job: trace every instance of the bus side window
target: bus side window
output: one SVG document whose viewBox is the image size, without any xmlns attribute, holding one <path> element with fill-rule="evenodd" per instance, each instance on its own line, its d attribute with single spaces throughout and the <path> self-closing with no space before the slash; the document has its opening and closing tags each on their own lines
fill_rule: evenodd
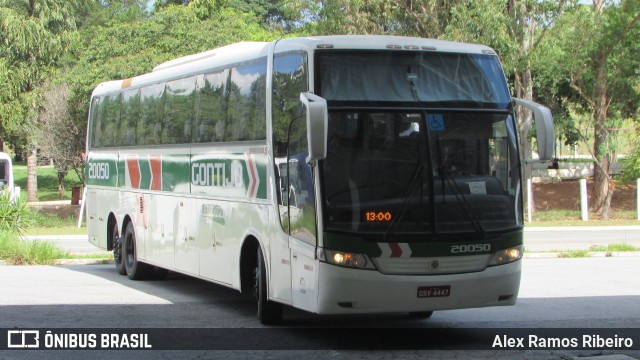
<svg viewBox="0 0 640 360">
<path fill-rule="evenodd" d="M 124 146 L 129 146 L 136 145 L 136 138 L 137 122 L 140 116 L 140 93 L 139 89 L 129 89 L 124 92 L 122 108 L 120 129 L 117 141 L 117 145 Z"/>
<path fill-rule="evenodd" d="M 195 104 L 197 76 L 174 80 L 167 83 L 165 91 L 165 106 L 162 139 L 162 144 L 178 144 L 191 142 L 191 131 L 190 120 L 195 109 Z"/>
<path fill-rule="evenodd" d="M 139 145 L 151 145 L 160 144 L 160 136 L 162 129 L 162 125 L 164 105 L 164 84 L 154 84 L 142 88 L 141 93 L 141 115 L 138 121 L 137 141 Z"/>
<path fill-rule="evenodd" d="M 266 136 L 265 105 L 264 89 L 266 85 L 266 58 L 258 62 L 232 68 L 229 85 L 228 110 L 228 121 L 226 125 L 225 135 L 228 141 L 264 140 Z"/>
<path fill-rule="evenodd" d="M 91 108 L 91 122 L 90 127 L 91 131 L 90 138 L 90 143 L 91 147 L 98 148 L 102 146 L 100 139 L 101 133 L 101 129 L 102 109 L 101 105 L 103 98 L 101 97 L 95 97 L 93 101 Z"/>
<path fill-rule="evenodd" d="M 217 72 L 204 75 L 198 87 L 198 94 L 199 98 L 197 104 L 196 132 L 194 142 L 201 143 L 220 141 L 224 141 L 224 127 L 227 121 L 227 85 L 229 78 L 229 70 L 225 69 Z M 217 130 L 221 127 L 222 131 Z"/>
<path fill-rule="evenodd" d="M 100 141 L 102 146 L 107 147 L 111 147 L 120 145 L 117 139 L 117 136 L 119 132 L 121 112 L 122 108 L 122 94 L 117 94 L 106 97 L 103 106 L 103 110 L 102 119 L 100 123 L 101 131 Z"/>
</svg>

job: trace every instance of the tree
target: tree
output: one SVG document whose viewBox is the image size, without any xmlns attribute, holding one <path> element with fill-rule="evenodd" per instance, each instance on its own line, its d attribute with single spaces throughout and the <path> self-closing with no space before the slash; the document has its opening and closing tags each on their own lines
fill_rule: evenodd
<svg viewBox="0 0 640 360">
<path fill-rule="evenodd" d="M 67 84 L 56 85 L 47 83 L 44 90 L 42 107 L 38 116 L 39 127 L 37 127 L 34 135 L 41 149 L 48 157 L 52 159 L 58 175 L 60 200 L 64 198 L 65 187 L 64 182 L 67 172 L 71 169 L 77 174 L 79 179 L 84 183 L 84 162 L 82 156 L 84 149 L 84 139 L 85 135 L 76 124 L 70 121 L 68 101 L 69 93 Z"/>
<path fill-rule="evenodd" d="M 79 29 L 94 26 L 109 26 L 115 24 L 132 22 L 141 20 L 147 18 L 149 15 L 146 8 L 147 4 L 147 0 L 101 0 L 99 1 L 93 1 L 78 8 L 75 16 Z"/>
<path fill-rule="evenodd" d="M 69 60 L 68 66 L 61 75 L 61 82 L 69 85 L 69 106 L 70 126 L 76 126 L 80 133 L 85 133 L 91 91 L 100 83 L 116 79 L 124 79 L 151 72 L 156 65 L 168 60 L 240 41 L 260 41 L 271 40 L 279 36 L 275 33 L 265 30 L 252 14 L 241 14 L 232 9 L 217 7 L 215 1 L 195 0 L 184 6 L 169 6 L 158 8 L 152 17 L 130 22 L 114 22 L 107 26 L 88 26 L 80 31 L 80 41 L 73 47 L 73 61 Z"/>
<path fill-rule="evenodd" d="M 456 1 L 448 1 L 402 0 L 398 1 L 378 0 L 349 0 L 345 1 L 333 0 L 323 0 L 320 9 L 317 29 L 320 33 L 327 34 L 386 34 L 416 36 L 435 38 L 440 37 L 450 20 L 450 11 L 452 6 Z"/>
<path fill-rule="evenodd" d="M 452 8 L 452 19 L 446 30 L 444 37 L 453 40 L 486 44 L 495 49 L 500 56 L 505 67 L 505 71 L 512 82 L 513 90 L 516 97 L 528 100 L 536 100 L 534 76 L 544 64 L 534 62 L 541 43 L 545 38 L 548 29 L 553 26 L 555 19 L 567 10 L 567 1 L 555 1 L 511 0 L 507 1 L 489 0 L 469 1 L 461 1 Z M 519 134 L 521 151 L 528 159 L 531 155 L 531 137 L 532 117 L 529 112 L 519 108 Z"/>
<path fill-rule="evenodd" d="M 31 135 L 31 129 L 35 126 L 39 109 L 40 99 L 38 88 L 51 69 L 67 50 L 74 37 L 76 27 L 74 16 L 76 9 L 86 0 L 0 0 L 0 43 L 5 44 L 0 50 L 0 83 L 4 85 L 0 95 L 0 135 L 21 139 L 24 149 L 15 149 L 27 152 L 28 180 L 27 185 L 28 201 L 36 200 L 36 164 L 37 144 Z"/>
<path fill-rule="evenodd" d="M 604 220 L 609 218 L 610 204 L 613 193 L 609 171 L 611 160 L 611 154 L 616 148 L 609 129 L 615 127 L 614 123 L 623 117 L 632 116 L 637 109 L 638 103 L 633 88 L 639 76 L 637 55 L 640 49 L 640 1 L 634 0 L 607 3 L 603 0 L 594 0 L 592 6 L 583 5 L 576 12 L 565 17 L 559 25 L 557 31 L 558 37 L 557 42 L 561 45 L 563 57 L 559 61 L 580 103 L 580 107 L 589 114 L 590 125 L 593 130 L 594 145 L 591 152 L 594 162 L 594 188 L 592 208 L 598 212 Z"/>
</svg>

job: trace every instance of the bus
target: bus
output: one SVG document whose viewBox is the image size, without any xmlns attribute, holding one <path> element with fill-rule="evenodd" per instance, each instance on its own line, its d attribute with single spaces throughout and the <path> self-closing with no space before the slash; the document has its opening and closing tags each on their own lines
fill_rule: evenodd
<svg viewBox="0 0 640 360">
<path fill-rule="evenodd" d="M 7 154 L 3 152 L 0 152 L 0 194 L 5 194 L 9 200 L 13 200 L 19 198 L 20 194 L 20 187 L 14 187 L 13 171 L 11 157 Z"/>
<path fill-rule="evenodd" d="M 281 39 L 273 42 L 242 42 L 160 64 L 150 73 L 98 85 L 91 95 L 86 155 L 88 241 L 113 253 L 116 270 L 134 280 L 165 276 L 168 271 L 182 273 L 235 289 L 256 299 L 258 319 L 265 324 L 281 322 L 285 305 L 319 314 L 367 314 L 400 312 L 424 319 L 439 310 L 516 304 L 523 253 L 523 198 L 515 105 L 522 105 L 535 113 L 539 160 L 549 159 L 553 151 L 553 124 L 550 110 L 533 102 L 512 98 L 496 52 L 485 46 L 407 37 L 381 36 L 330 36 Z"/>
</svg>

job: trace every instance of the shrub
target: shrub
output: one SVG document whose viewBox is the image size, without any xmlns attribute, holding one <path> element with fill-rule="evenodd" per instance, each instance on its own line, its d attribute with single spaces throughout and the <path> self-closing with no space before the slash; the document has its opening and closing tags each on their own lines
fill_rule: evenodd
<svg viewBox="0 0 640 360">
<path fill-rule="evenodd" d="M 2 191 L 0 194 L 0 231 L 7 231 L 15 233 L 22 233 L 28 225 L 27 215 L 28 211 L 25 198 L 16 199 L 14 200 L 8 191 Z"/>
</svg>

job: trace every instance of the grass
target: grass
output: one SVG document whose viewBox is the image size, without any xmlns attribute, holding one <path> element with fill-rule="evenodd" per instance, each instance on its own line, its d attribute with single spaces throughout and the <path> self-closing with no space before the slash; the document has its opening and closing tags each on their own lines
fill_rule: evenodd
<svg viewBox="0 0 640 360">
<path fill-rule="evenodd" d="M 640 248 L 629 244 L 609 244 L 606 246 L 594 246 L 587 250 L 574 250 L 558 251 L 558 258 L 583 258 L 590 257 L 594 253 L 605 253 L 605 256 L 610 257 L 615 252 L 640 252 Z"/>
<path fill-rule="evenodd" d="M 590 255 L 588 250 L 570 250 L 568 251 L 564 251 L 559 253 L 558 256 L 560 258 L 582 258 L 589 257 Z"/>
<path fill-rule="evenodd" d="M 640 247 L 636 247 L 632 245 L 628 244 L 609 244 L 606 246 L 597 246 L 591 247 L 590 251 L 595 252 L 640 252 Z"/>
<path fill-rule="evenodd" d="M 68 252 L 62 250 L 53 243 L 45 241 L 30 241 L 20 240 L 18 234 L 7 232 L 3 232 L 0 236 L 0 259 L 4 259 L 10 265 L 53 265 L 57 259 L 66 258 L 70 256 Z"/>
<path fill-rule="evenodd" d="M 54 213 L 46 212 L 31 208 L 29 216 L 29 221 L 31 224 L 24 233 L 26 235 L 78 235 L 87 234 L 86 223 L 83 221 L 81 229 L 77 227 L 77 217 L 73 214 L 61 215 Z"/>
<path fill-rule="evenodd" d="M 74 171 L 69 171 L 66 176 L 65 181 L 65 189 L 64 198 L 60 199 L 58 192 L 58 183 L 57 172 L 53 166 L 37 166 L 37 196 L 39 201 L 70 200 L 72 187 L 83 185 Z M 27 179 L 27 166 L 23 163 L 14 163 L 14 180 L 15 186 L 20 186 L 26 197 Z"/>
<path fill-rule="evenodd" d="M 543 227 L 566 226 L 640 226 L 640 221 L 637 220 L 637 215 L 636 211 L 611 211 L 610 221 L 599 220 L 597 214 L 593 213 L 589 213 L 589 221 L 581 221 L 581 212 L 577 210 L 547 210 L 545 211 L 538 211 L 533 214 L 533 221 L 524 223 L 528 227 Z"/>
</svg>

